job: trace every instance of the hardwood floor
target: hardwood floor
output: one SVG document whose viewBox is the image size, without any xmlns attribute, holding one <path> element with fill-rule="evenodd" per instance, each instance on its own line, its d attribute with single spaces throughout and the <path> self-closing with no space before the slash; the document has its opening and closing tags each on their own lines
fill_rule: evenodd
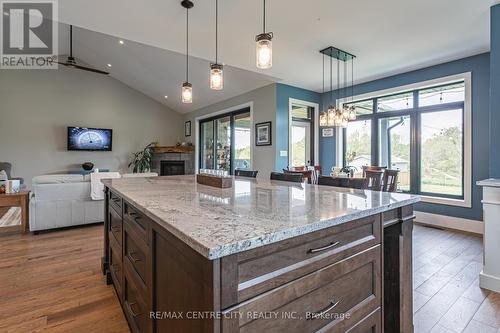
<svg viewBox="0 0 500 333">
<path fill-rule="evenodd" d="M 102 251 L 102 225 L 45 233 L 35 236 L 31 234 L 0 236 L 0 332 L 80 332 L 84 333 L 95 332 L 111 333 L 130 332 L 112 287 L 105 285 L 100 269 L 100 259 Z M 459 332 L 472 333 L 500 333 L 500 294 L 490 293 L 478 288 L 478 277 L 482 264 L 482 240 L 478 237 L 419 226 L 415 226 L 414 237 L 414 283 L 415 333 Z"/>
<path fill-rule="evenodd" d="M 500 333 L 500 294 L 493 293 L 480 289 L 478 283 L 478 275 L 482 268 L 482 239 L 474 236 L 424 227 L 416 225 L 414 232 L 414 317 L 415 333 L 453 333 L 469 332 L 480 333 Z"/>
<path fill-rule="evenodd" d="M 102 253 L 102 225 L 88 227 L 46 233 L 38 235 L 17 235 L 0 236 L 0 332 L 20 333 L 25 332 L 80 332 L 85 333 L 96 332 L 110 333 L 121 332 L 130 332 L 112 287 L 106 285 L 100 270 L 100 260 Z"/>
</svg>

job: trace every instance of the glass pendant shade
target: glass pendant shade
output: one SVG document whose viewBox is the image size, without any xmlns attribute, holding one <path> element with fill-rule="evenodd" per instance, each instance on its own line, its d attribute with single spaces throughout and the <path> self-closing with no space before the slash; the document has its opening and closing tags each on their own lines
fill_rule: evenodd
<svg viewBox="0 0 500 333">
<path fill-rule="evenodd" d="M 352 120 L 356 120 L 357 117 L 356 112 L 354 107 L 350 107 L 349 110 L 349 120 L 354 121 Z"/>
<path fill-rule="evenodd" d="M 327 117 L 327 125 L 330 126 L 335 126 L 335 109 L 331 104 L 328 108 Z"/>
<path fill-rule="evenodd" d="M 327 114 L 326 112 L 322 112 L 320 115 L 320 120 L 319 118 L 320 123 L 320 127 L 321 126 L 323 127 L 328 126 L 328 119 Z"/>
<path fill-rule="evenodd" d="M 269 33 L 264 33 L 256 36 L 256 64 L 257 68 L 264 69 L 268 69 L 272 67 L 272 35 Z"/>
<path fill-rule="evenodd" d="M 211 64 L 210 69 L 210 89 L 215 90 L 222 90 L 223 88 L 223 65 L 217 64 Z"/>
<path fill-rule="evenodd" d="M 182 85 L 181 94 L 181 98 L 183 103 L 192 103 L 193 93 L 192 88 L 192 84 L 191 84 L 188 82 L 184 82 Z"/>
</svg>

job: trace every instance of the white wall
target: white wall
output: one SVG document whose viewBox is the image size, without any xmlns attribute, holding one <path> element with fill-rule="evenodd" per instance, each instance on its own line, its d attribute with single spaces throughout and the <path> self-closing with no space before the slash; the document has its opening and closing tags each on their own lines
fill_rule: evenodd
<svg viewBox="0 0 500 333">
<path fill-rule="evenodd" d="M 110 77 L 82 71 L 63 68 L 59 70 L 0 70 L 0 161 L 11 162 L 13 166 L 13 176 L 25 178 L 27 184 L 30 185 L 32 177 L 42 174 L 81 169 L 80 165 L 87 161 L 93 162 L 96 167 L 122 171 L 126 170 L 130 155 L 152 141 L 158 141 L 163 145 L 172 145 L 183 139 L 183 127 L 182 116 L 139 92 Z M 67 126 L 113 128 L 113 152 L 72 152 L 66 150 L 67 138 Z"/>
<path fill-rule="evenodd" d="M 194 142 L 195 138 L 195 118 L 247 103 L 253 102 L 253 129 L 256 123 L 272 121 L 272 146 L 255 146 L 255 138 L 252 136 L 253 154 L 253 169 L 259 171 L 258 178 L 269 178 L 270 173 L 275 170 L 275 157 L 276 127 L 275 120 L 276 116 L 275 112 L 276 106 L 276 84 L 271 84 L 266 86 L 209 106 L 189 113 L 184 116 L 184 121 L 191 121 L 192 125 L 192 136 L 184 139 L 186 141 L 190 141 L 197 146 L 199 142 Z"/>
</svg>

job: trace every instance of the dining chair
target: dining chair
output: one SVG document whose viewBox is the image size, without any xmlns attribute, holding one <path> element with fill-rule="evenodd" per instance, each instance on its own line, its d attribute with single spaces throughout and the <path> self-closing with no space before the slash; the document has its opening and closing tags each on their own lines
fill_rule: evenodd
<svg viewBox="0 0 500 333">
<path fill-rule="evenodd" d="M 365 177 L 364 177 L 366 180 L 365 185 L 365 189 L 371 190 L 374 191 L 381 191 L 382 189 L 382 179 L 384 172 L 385 171 L 378 170 L 380 171 L 374 170 L 366 170 L 365 173 Z"/>
<path fill-rule="evenodd" d="M 311 184 L 315 183 L 313 178 L 313 170 L 294 171 L 283 169 L 283 173 L 286 174 L 298 174 L 302 175 L 303 178 L 306 179 L 309 184 Z"/>
<path fill-rule="evenodd" d="M 270 177 L 271 180 L 276 180 L 281 181 L 292 182 L 301 183 L 304 181 L 303 176 L 301 173 L 285 173 L 271 172 Z"/>
<path fill-rule="evenodd" d="M 252 178 L 256 178 L 258 173 L 258 171 L 254 170 L 247 170 L 239 169 L 235 169 L 235 176 L 238 176 Z"/>
<path fill-rule="evenodd" d="M 363 177 L 366 177 L 366 171 L 383 171 L 388 168 L 384 166 L 364 166 L 362 167 L 363 171 Z"/>
<path fill-rule="evenodd" d="M 399 175 L 400 170 L 386 169 L 383 178 L 382 191 L 387 192 L 396 192 L 397 188 L 398 175 Z"/>
<path fill-rule="evenodd" d="M 319 175 L 318 178 L 318 185 L 330 186 L 346 188 L 359 189 L 366 189 L 366 178 L 349 178 L 339 177 L 323 176 Z"/>
</svg>

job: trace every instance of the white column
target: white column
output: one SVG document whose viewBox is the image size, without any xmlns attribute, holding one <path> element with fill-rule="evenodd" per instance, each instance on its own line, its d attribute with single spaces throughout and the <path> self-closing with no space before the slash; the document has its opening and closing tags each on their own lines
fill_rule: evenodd
<svg viewBox="0 0 500 333">
<path fill-rule="evenodd" d="M 483 186 L 483 197 L 484 229 L 484 263 L 482 272 L 480 274 L 480 287 L 500 293 L 500 179 L 488 179 L 486 180 L 477 182 L 477 185 Z"/>
</svg>

